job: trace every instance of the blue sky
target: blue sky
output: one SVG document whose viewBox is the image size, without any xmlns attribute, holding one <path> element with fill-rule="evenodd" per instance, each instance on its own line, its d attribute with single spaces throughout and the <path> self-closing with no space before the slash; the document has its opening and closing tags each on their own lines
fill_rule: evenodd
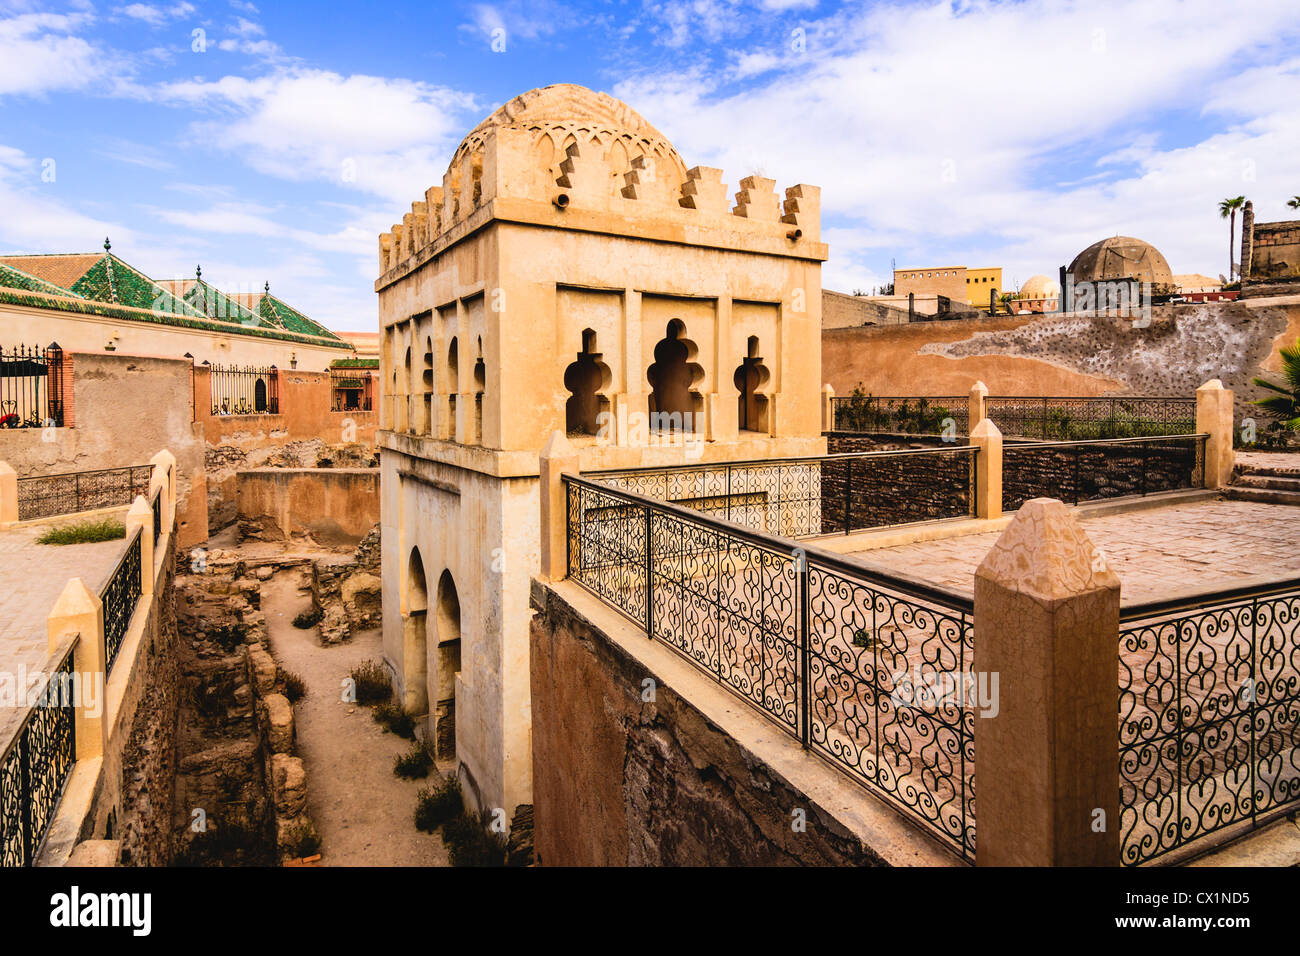
<svg viewBox="0 0 1300 956">
<path fill-rule="evenodd" d="M 231 291 L 260 289 L 265 280 L 284 300 L 337 329 L 375 329 L 376 238 L 441 176 L 461 136 L 518 91 L 557 82 L 577 82 L 622 97 L 673 140 L 688 165 L 719 165 L 732 189 L 749 173 L 822 186 L 827 289 L 868 289 L 888 281 L 891 265 L 1003 265 L 1005 285 L 1054 270 L 1094 240 L 1117 233 L 1142 237 L 1163 250 L 1175 272 L 1226 273 L 1228 228 L 1214 208 L 1222 197 L 1246 194 L 1261 220 L 1292 218 L 1284 202 L 1300 192 L 1300 24 L 1294 0 L 1206 0 L 836 3 L 825 0 L 671 0 L 663 3 L 535 0 L 477 4 L 276 2 L 44 3 L 0 0 L 0 252 L 92 251 L 111 235 L 115 253 L 157 278 L 187 275 L 202 263 L 204 277 Z"/>
</svg>

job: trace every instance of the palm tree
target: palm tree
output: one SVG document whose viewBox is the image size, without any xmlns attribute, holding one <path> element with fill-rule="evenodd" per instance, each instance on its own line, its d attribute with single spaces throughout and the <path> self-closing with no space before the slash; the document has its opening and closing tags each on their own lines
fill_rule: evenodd
<svg viewBox="0 0 1300 956">
<path fill-rule="evenodd" d="M 1230 218 L 1230 236 L 1229 281 L 1233 276 L 1233 272 L 1235 240 L 1235 213 L 1245 202 L 1245 196 L 1239 196 L 1234 198 L 1225 199 L 1218 205 L 1221 218 Z"/>
<path fill-rule="evenodd" d="M 1254 401 L 1254 403 L 1281 419 L 1283 427 L 1293 431 L 1300 431 L 1300 337 L 1294 346 L 1282 347 L 1280 351 L 1283 367 L 1284 386 L 1262 378 L 1254 377 L 1253 384 L 1279 394 Z"/>
<path fill-rule="evenodd" d="M 1287 202 L 1288 207 L 1295 209 L 1300 209 L 1300 195 L 1295 196 Z"/>
</svg>

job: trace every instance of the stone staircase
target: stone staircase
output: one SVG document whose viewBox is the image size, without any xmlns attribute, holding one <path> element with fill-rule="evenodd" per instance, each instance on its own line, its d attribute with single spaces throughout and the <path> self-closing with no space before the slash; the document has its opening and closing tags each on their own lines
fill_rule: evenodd
<svg viewBox="0 0 1300 956">
<path fill-rule="evenodd" d="M 1300 505 L 1300 457 L 1295 465 L 1266 465 L 1239 462 L 1235 470 L 1231 484 L 1222 491 L 1227 499 L 1271 504 Z"/>
</svg>

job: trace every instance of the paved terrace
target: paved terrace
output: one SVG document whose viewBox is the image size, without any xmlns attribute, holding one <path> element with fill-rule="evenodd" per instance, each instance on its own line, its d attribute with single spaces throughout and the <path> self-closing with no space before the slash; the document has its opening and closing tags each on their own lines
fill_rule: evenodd
<svg viewBox="0 0 1300 956">
<path fill-rule="evenodd" d="M 1265 574 L 1278 577 L 1300 574 L 1300 508 L 1238 501 L 1212 500 L 1122 513 L 1080 517 L 1086 533 L 1101 550 L 1122 581 L 1124 604 L 1156 599 L 1189 590 L 1214 590 L 1230 586 L 1234 580 Z M 918 576 L 971 596 L 975 569 L 1002 532 L 995 532 L 854 552 L 855 556 L 872 564 Z"/>
<path fill-rule="evenodd" d="M 0 674 L 14 674 L 24 664 L 29 673 L 43 670 L 48 657 L 47 615 L 70 577 L 79 576 L 92 591 L 98 592 L 115 566 L 124 546 L 122 539 L 99 543 L 58 546 L 37 544 L 35 539 L 50 526 L 43 524 L 0 532 Z M 0 741 L 6 740 L 11 727 L 25 714 L 25 708 L 0 707 Z"/>
</svg>

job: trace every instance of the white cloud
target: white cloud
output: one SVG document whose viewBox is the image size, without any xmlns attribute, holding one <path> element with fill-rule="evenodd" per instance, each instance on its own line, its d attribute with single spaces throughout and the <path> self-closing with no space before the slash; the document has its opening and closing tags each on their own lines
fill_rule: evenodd
<svg viewBox="0 0 1300 956">
<path fill-rule="evenodd" d="M 191 133 L 197 142 L 232 153 L 259 172 L 289 180 L 322 180 L 409 203 L 429 186 L 440 182 L 445 164 L 466 125 L 466 115 L 475 102 L 466 94 L 420 82 L 361 75 L 344 76 L 328 71 L 297 69 L 253 79 L 230 75 L 214 81 L 184 81 L 140 92 L 166 103 L 203 108 L 218 118 L 194 122 Z"/>
<path fill-rule="evenodd" d="M 1269 53 L 1295 37 L 1294 6 L 1289 0 L 1257 0 L 1246 15 L 1227 17 L 1212 0 L 1153 0 L 1138 7 L 1112 0 L 1084 4 L 1047 0 L 1007 4 L 973 3 L 856 8 L 807 24 L 807 52 L 793 57 L 782 37 L 676 76 L 656 69 L 623 80 L 613 91 L 671 136 L 688 163 L 722 166 L 730 183 L 759 166 L 781 183 L 810 182 L 823 186 L 823 214 L 831 226 L 890 235 L 900 266 L 967 259 L 971 265 L 1000 264 L 1024 273 L 1052 271 L 1085 245 L 1116 231 L 1142 236 L 1165 251 L 1176 271 L 1206 270 L 1226 254 L 1226 238 L 1207 204 L 1223 195 L 1284 193 L 1283 181 L 1300 182 L 1300 158 L 1289 131 L 1300 126 L 1300 63 L 1267 66 Z M 1147 134 L 1168 124 L 1169 114 L 1194 115 L 1203 108 L 1234 123 L 1193 148 Z M 880 269 L 885 252 L 845 242 L 841 232 L 826 274 L 847 280 Z M 1254 157 L 1257 180 L 1242 184 L 1242 163 Z M 1264 64 L 1230 78 L 1244 60 Z M 1079 158 L 1107 163 L 1080 173 Z M 735 80 L 756 75 L 738 92 Z"/>
<path fill-rule="evenodd" d="M 86 215 L 61 193 L 57 173 L 53 182 L 42 181 L 42 163 L 15 148 L 0 144 L 0 208 L 5 212 L 0 218 L 0 248 L 15 253 L 87 251 L 104 235 L 129 241 L 136 237 L 134 232 L 115 222 Z"/>
<path fill-rule="evenodd" d="M 140 3 L 134 3 L 123 7 L 119 7 L 116 12 L 129 18 L 142 21 L 154 27 L 159 27 L 171 20 L 193 15 L 196 11 L 195 7 L 186 1 L 168 6 Z"/>
<path fill-rule="evenodd" d="M 112 67 L 112 58 L 76 33 L 90 21 L 87 16 L 40 13 L 23 13 L 0 21 L 0 96 L 8 94 L 39 94 L 52 91 L 82 89 L 107 75 Z"/>
</svg>

